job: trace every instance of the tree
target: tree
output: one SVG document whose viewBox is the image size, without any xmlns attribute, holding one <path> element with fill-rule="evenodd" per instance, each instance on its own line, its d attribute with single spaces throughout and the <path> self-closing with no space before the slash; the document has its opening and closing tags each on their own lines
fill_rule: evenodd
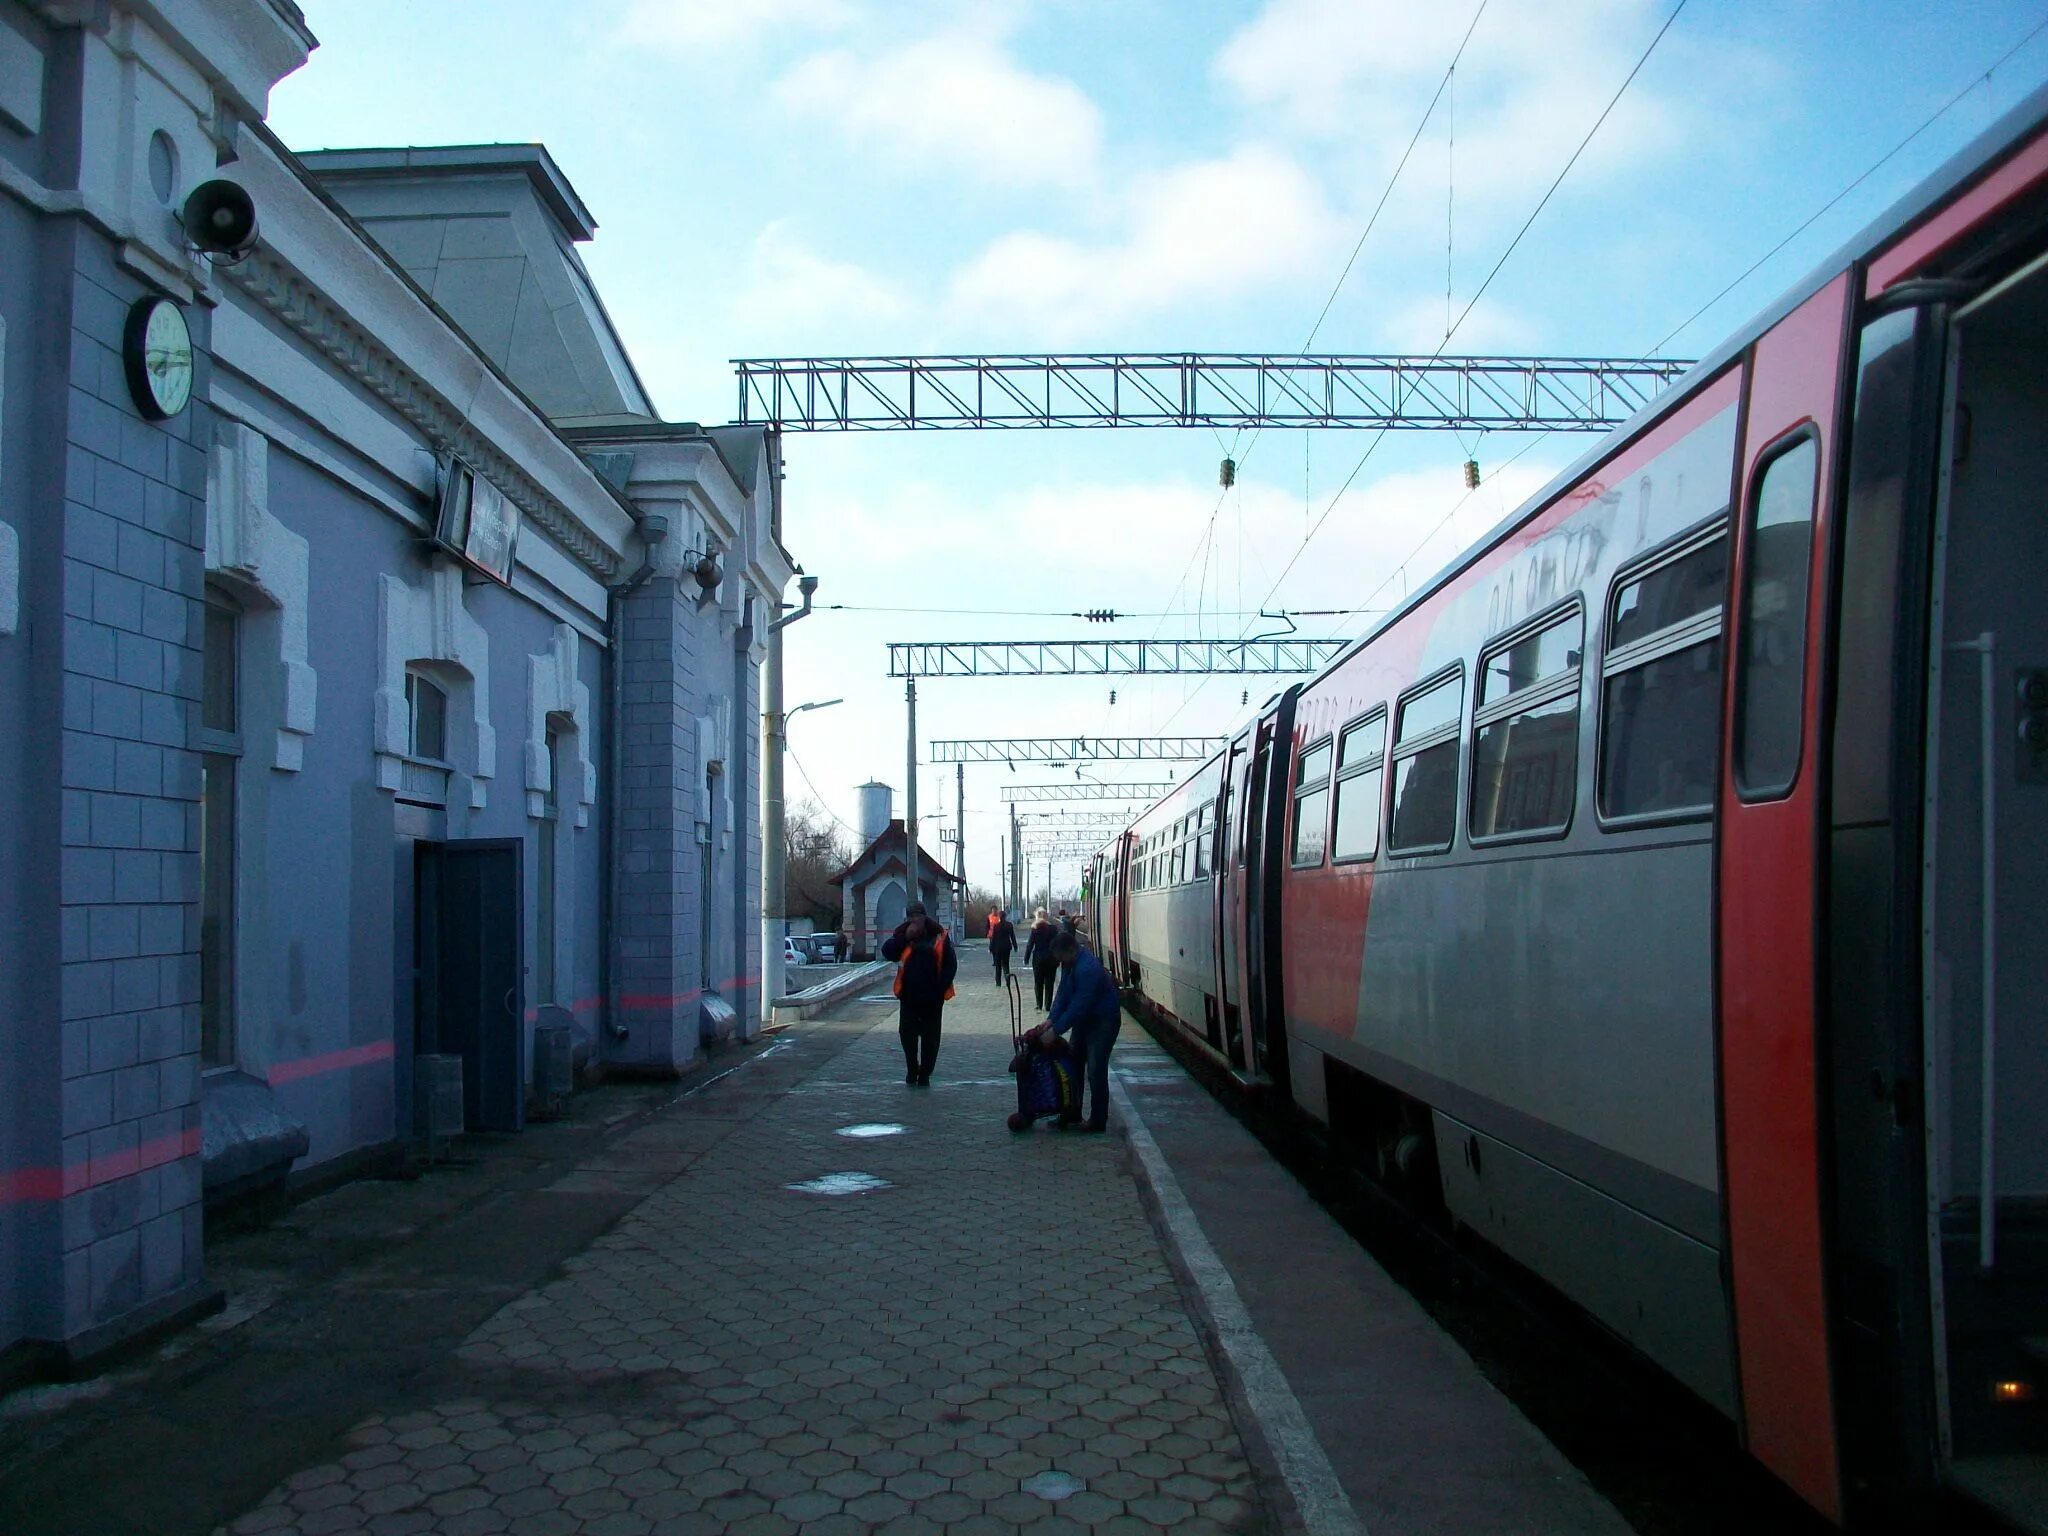
<svg viewBox="0 0 2048 1536">
<path fill-rule="evenodd" d="M 841 890 L 831 878 L 847 867 L 858 853 L 842 825 L 808 798 L 786 808 L 784 819 L 785 857 L 785 911 L 790 918 L 809 918 L 817 931 L 834 932 L 839 928 L 842 914 Z"/>
</svg>

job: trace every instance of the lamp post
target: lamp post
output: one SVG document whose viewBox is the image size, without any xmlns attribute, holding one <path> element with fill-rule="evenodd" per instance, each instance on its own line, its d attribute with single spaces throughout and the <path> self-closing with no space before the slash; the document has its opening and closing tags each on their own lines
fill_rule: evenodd
<svg viewBox="0 0 2048 1536">
<path fill-rule="evenodd" d="M 804 574 L 799 581 L 801 607 L 774 618 L 767 626 L 768 653 L 764 665 L 762 716 L 763 737 L 761 817 L 763 835 L 761 909 L 762 955 L 761 1026 L 772 1023 L 774 1004 L 783 987 L 782 945 L 786 913 L 786 870 L 783 791 L 783 763 L 787 716 L 782 709 L 782 629 L 812 613 L 818 577 Z"/>
</svg>

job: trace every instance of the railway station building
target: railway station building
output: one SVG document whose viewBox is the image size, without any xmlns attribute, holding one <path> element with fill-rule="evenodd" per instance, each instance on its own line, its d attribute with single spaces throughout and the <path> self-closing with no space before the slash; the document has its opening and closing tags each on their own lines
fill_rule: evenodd
<svg viewBox="0 0 2048 1536">
<path fill-rule="evenodd" d="M 263 125 L 268 93 L 316 44 L 291 0 L 0 0 L 0 720 L 0 1314 L 0 1375 L 76 1361 L 207 1302 L 206 1207 L 257 1185 L 347 1177 L 401 1153 L 438 1104 L 466 1129 L 518 1130 L 540 1074 L 567 1054 L 582 1067 L 673 1074 L 760 1017 L 758 669 L 792 563 L 781 544 L 774 447 L 762 430 L 660 421 L 576 252 L 596 223 L 540 146 L 291 153 Z"/>
</svg>

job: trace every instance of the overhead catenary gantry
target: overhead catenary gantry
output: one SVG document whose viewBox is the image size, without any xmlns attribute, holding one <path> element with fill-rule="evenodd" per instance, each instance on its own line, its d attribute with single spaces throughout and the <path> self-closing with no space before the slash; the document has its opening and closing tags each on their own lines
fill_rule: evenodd
<svg viewBox="0 0 2048 1536">
<path fill-rule="evenodd" d="M 1079 781 L 1071 783 L 1008 785 L 1001 787 L 1002 803 L 1140 800 L 1149 801 L 1159 798 L 1175 787 L 1171 782 L 1104 783 L 1093 781 Z"/>
<path fill-rule="evenodd" d="M 1047 811 L 1018 813 L 1018 820 L 1031 829 L 1050 829 L 1058 827 L 1083 827 L 1091 829 L 1101 826 L 1119 827 L 1128 823 L 1133 813 L 1103 810 L 1099 811 Z"/>
<path fill-rule="evenodd" d="M 1097 761 L 1139 760 L 1158 761 L 1201 761 L 1219 752 L 1227 738 L 1196 736 L 1102 737 L 1079 736 L 1035 738 L 994 738 L 939 740 L 930 742 L 931 762 L 1043 763 L 1061 765 Z"/>
<path fill-rule="evenodd" d="M 1249 675 L 1313 673 L 1343 652 L 1350 640 L 1291 638 L 1235 640 L 1182 639 L 984 642 L 970 641 L 889 643 L 890 677 L 1034 677 L 1165 675 Z"/>
<path fill-rule="evenodd" d="M 1653 358 L 1167 353 L 1092 353 L 737 359 L 739 423 L 771 424 L 787 431 L 1096 427 L 1335 428 L 1598 431 L 1621 424 L 1669 386 L 1691 363 Z"/>
</svg>

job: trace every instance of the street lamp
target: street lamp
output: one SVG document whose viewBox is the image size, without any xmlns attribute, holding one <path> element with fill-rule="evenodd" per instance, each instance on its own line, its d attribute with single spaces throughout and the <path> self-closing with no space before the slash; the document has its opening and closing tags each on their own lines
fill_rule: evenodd
<svg viewBox="0 0 2048 1536">
<path fill-rule="evenodd" d="M 845 702 L 840 697 L 830 700 L 810 702 L 798 705 L 786 712 L 785 719 L 808 710 L 813 710 L 827 708 Z"/>
</svg>

